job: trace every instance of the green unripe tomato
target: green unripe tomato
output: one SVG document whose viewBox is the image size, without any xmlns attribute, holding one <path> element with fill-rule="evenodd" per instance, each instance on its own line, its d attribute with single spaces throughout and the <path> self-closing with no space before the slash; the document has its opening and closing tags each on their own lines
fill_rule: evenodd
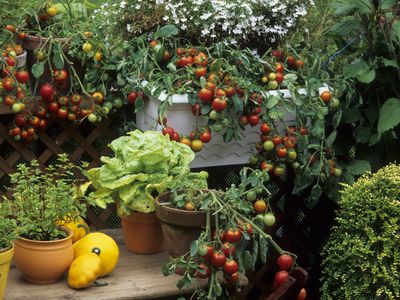
<svg viewBox="0 0 400 300">
<path fill-rule="evenodd" d="M 12 105 L 12 109 L 14 113 L 17 113 L 21 111 L 21 104 L 19 103 L 15 103 Z"/>
<path fill-rule="evenodd" d="M 109 79 L 109 75 L 107 73 L 103 73 L 102 75 L 102 79 L 103 81 L 107 81 Z"/>
<path fill-rule="evenodd" d="M 223 129 L 221 124 L 214 124 L 212 127 L 213 131 L 216 132 L 221 132 L 222 130 Z"/>
<path fill-rule="evenodd" d="M 300 167 L 300 163 L 298 162 L 293 162 L 292 164 L 292 168 L 296 170 L 297 169 Z"/>
<path fill-rule="evenodd" d="M 337 178 L 338 177 L 342 176 L 342 170 L 339 168 L 335 168 L 334 170 L 334 174 Z"/>
<path fill-rule="evenodd" d="M 340 105 L 340 100 L 337 98 L 332 98 L 329 104 L 330 107 L 333 108 L 338 108 Z"/>
<path fill-rule="evenodd" d="M 197 254 L 202 257 L 206 255 L 208 251 L 208 247 L 205 245 L 203 244 L 199 246 L 197 250 Z"/>
<path fill-rule="evenodd" d="M 249 191 L 248 193 L 247 191 L 246 197 L 248 201 L 253 202 L 255 201 L 257 197 L 257 193 L 254 191 Z"/>
<path fill-rule="evenodd" d="M 211 110 L 209 114 L 210 119 L 213 120 L 217 120 L 219 117 L 219 115 L 217 111 L 213 110 Z"/>
<path fill-rule="evenodd" d="M 106 115 L 109 114 L 110 110 L 109 108 L 104 106 L 103 108 L 102 106 L 101 112 Z"/>
<path fill-rule="evenodd" d="M 92 113 L 88 115 L 88 118 L 89 122 L 94 123 L 97 121 L 97 116 L 93 113 Z"/>
<path fill-rule="evenodd" d="M 265 225 L 269 227 L 273 226 L 275 223 L 276 219 L 274 215 L 270 213 L 268 213 L 264 215 L 263 220 Z"/>
<path fill-rule="evenodd" d="M 288 152 L 287 156 L 289 160 L 293 161 L 297 159 L 297 152 L 293 150 L 292 150 Z"/>
<path fill-rule="evenodd" d="M 229 119 L 227 117 L 223 117 L 225 118 L 222 118 L 221 122 L 221 126 L 224 128 L 226 128 L 229 124 Z"/>
<path fill-rule="evenodd" d="M 256 165 L 258 163 L 258 159 L 256 155 L 252 155 L 249 159 L 249 163 L 253 165 Z"/>
<path fill-rule="evenodd" d="M 263 145 L 265 151 L 272 151 L 274 148 L 275 147 L 273 142 L 268 140 L 269 141 L 265 141 Z"/>
<path fill-rule="evenodd" d="M 117 108 L 121 108 L 123 105 L 123 101 L 119 98 L 118 98 L 114 100 L 113 103 L 114 107 Z"/>
</svg>

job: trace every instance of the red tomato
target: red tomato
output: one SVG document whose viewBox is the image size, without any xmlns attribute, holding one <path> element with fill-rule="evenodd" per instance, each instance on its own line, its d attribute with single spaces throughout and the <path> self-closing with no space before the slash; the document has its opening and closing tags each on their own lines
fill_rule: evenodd
<svg viewBox="0 0 400 300">
<path fill-rule="evenodd" d="M 174 137 L 174 134 L 175 132 L 173 128 L 169 127 L 164 127 L 162 130 L 162 134 L 164 135 L 168 135 L 171 141 Z"/>
<path fill-rule="evenodd" d="M 33 135 L 37 132 L 36 131 L 34 128 L 30 127 L 27 129 L 27 133 L 32 136 Z"/>
<path fill-rule="evenodd" d="M 68 75 L 69 75 L 67 70 L 63 69 L 59 70 L 54 70 L 53 73 L 54 80 L 58 83 L 62 83 L 66 81 L 68 79 Z"/>
<path fill-rule="evenodd" d="M 226 95 L 229 98 L 233 97 L 236 93 L 236 91 L 234 87 L 230 86 L 225 89 Z"/>
<path fill-rule="evenodd" d="M 138 93 L 135 91 L 131 92 L 127 97 L 127 99 L 130 104 L 134 104 L 136 100 L 138 97 Z"/>
<path fill-rule="evenodd" d="M 283 147 L 280 147 L 276 149 L 276 155 L 281 158 L 285 158 L 287 155 L 287 148 Z"/>
<path fill-rule="evenodd" d="M 228 229 L 225 234 L 226 240 L 231 243 L 234 243 L 239 241 L 242 235 L 242 233 L 237 229 Z"/>
<path fill-rule="evenodd" d="M 203 88 L 198 92 L 198 96 L 201 101 L 206 102 L 211 102 L 213 98 L 213 91 L 209 89 L 205 88 Z"/>
<path fill-rule="evenodd" d="M 295 147 L 296 145 L 296 138 L 294 136 L 290 136 L 288 137 L 284 137 L 283 140 L 285 147 L 290 149 Z"/>
<path fill-rule="evenodd" d="M 280 270 L 289 271 L 290 271 L 292 267 L 294 262 L 293 257 L 287 254 L 282 254 L 284 255 L 280 255 L 277 260 L 277 264 Z"/>
<path fill-rule="evenodd" d="M 215 98 L 212 102 L 212 108 L 218 112 L 225 110 L 228 104 L 225 98 Z"/>
<path fill-rule="evenodd" d="M 252 126 L 256 126 L 259 122 L 259 116 L 256 114 L 251 114 L 248 118 L 249 124 Z"/>
<path fill-rule="evenodd" d="M 43 100 L 47 102 L 49 102 L 53 101 L 54 97 L 54 89 L 52 85 L 48 83 L 46 83 L 40 87 L 39 93 Z"/>
<path fill-rule="evenodd" d="M 275 275 L 274 279 L 275 279 L 274 281 L 277 287 L 278 287 L 289 279 L 289 273 L 286 271 L 278 271 Z"/>
<path fill-rule="evenodd" d="M 22 84 L 28 83 L 29 79 L 29 73 L 26 71 L 19 71 L 17 72 L 16 72 L 15 76 L 18 82 Z"/>
<path fill-rule="evenodd" d="M 68 104 L 69 100 L 68 96 L 60 96 L 58 99 L 59 104 L 65 106 Z"/>
<path fill-rule="evenodd" d="M 272 173 L 274 169 L 274 165 L 273 164 L 266 161 L 263 161 L 260 166 L 262 170 L 264 170 L 270 173 Z"/>
<path fill-rule="evenodd" d="M 16 101 L 15 97 L 14 97 L 10 95 L 6 95 L 4 98 L 4 104 L 8 106 L 12 106 Z"/>
<path fill-rule="evenodd" d="M 48 110 L 51 112 L 56 113 L 58 110 L 60 106 L 59 103 L 55 102 L 50 102 L 48 105 Z"/>
<path fill-rule="evenodd" d="M 203 143 L 207 143 L 211 141 L 211 132 L 207 131 L 205 131 L 200 134 L 200 139 Z"/>
<path fill-rule="evenodd" d="M 228 257 L 233 257 L 235 255 L 236 251 L 236 249 L 234 245 L 228 242 L 224 242 L 222 246 L 221 245 L 221 250 L 227 258 Z"/>
<path fill-rule="evenodd" d="M 308 135 L 308 129 L 303 127 L 301 127 L 300 132 L 300 134 L 304 136 L 304 135 Z"/>
<path fill-rule="evenodd" d="M 44 130 L 45 128 L 46 130 L 47 125 L 47 121 L 43 119 L 41 120 L 40 121 L 39 127 Z"/>
<path fill-rule="evenodd" d="M 184 56 L 177 62 L 179 62 L 179 66 L 182 67 L 187 67 L 192 65 L 193 63 L 193 57 L 189 56 Z"/>
<path fill-rule="evenodd" d="M 262 123 L 260 127 L 260 129 L 261 133 L 265 134 L 269 134 L 270 130 L 271 130 L 268 124 L 266 123 Z"/>
<path fill-rule="evenodd" d="M 281 73 L 277 73 L 276 75 L 276 79 L 275 79 L 279 84 L 283 82 L 284 80 L 284 75 Z"/>
<path fill-rule="evenodd" d="M 280 145 L 282 142 L 282 138 L 279 136 L 274 136 L 272 139 L 272 141 L 276 147 L 277 146 Z"/>
<path fill-rule="evenodd" d="M 34 116 L 30 118 L 29 123 L 35 128 L 39 127 L 41 124 L 41 119 L 36 116 Z"/>
<path fill-rule="evenodd" d="M 2 82 L 3 88 L 5 91 L 10 92 L 14 90 L 15 86 L 15 82 L 12 78 L 8 77 L 4 78 L 3 78 Z"/>
<path fill-rule="evenodd" d="M 235 260 L 231 259 L 228 259 L 224 264 L 224 272 L 230 275 L 237 272 L 239 268 L 238 264 Z"/>
<path fill-rule="evenodd" d="M 215 93 L 215 97 L 220 98 L 221 98 L 226 96 L 226 92 L 222 89 L 217 89 Z"/>
<path fill-rule="evenodd" d="M 61 119 L 66 119 L 68 115 L 68 111 L 64 108 L 59 108 L 57 111 L 57 117 Z"/>
<path fill-rule="evenodd" d="M 20 127 L 22 127 L 26 126 L 26 120 L 24 115 L 22 114 L 18 114 L 15 119 L 15 124 Z"/>
<path fill-rule="evenodd" d="M 219 252 L 215 252 L 212 254 L 211 261 L 212 265 L 217 268 L 223 267 L 226 261 L 226 257 L 223 253 Z"/>
</svg>

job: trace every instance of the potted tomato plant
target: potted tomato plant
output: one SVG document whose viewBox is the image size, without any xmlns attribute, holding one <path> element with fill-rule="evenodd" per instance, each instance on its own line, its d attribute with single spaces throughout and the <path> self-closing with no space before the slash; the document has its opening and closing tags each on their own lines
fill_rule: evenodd
<svg viewBox="0 0 400 300">
<path fill-rule="evenodd" d="M 273 272 L 274 281 L 269 285 L 271 293 L 283 289 L 288 290 L 293 283 L 290 274 L 297 267 L 295 255 L 281 249 L 265 231 L 265 229 L 274 225 L 275 217 L 269 206 L 270 193 L 265 187 L 265 183 L 270 178 L 266 172 L 244 168 L 240 174 L 241 181 L 239 185 L 233 185 L 225 191 L 198 189 L 196 193 L 189 192 L 179 193 L 174 197 L 168 197 L 169 202 L 164 202 L 156 209 L 164 209 L 163 206 L 172 207 L 189 215 L 194 211 L 203 212 L 204 224 L 197 237 L 188 243 L 184 253 L 179 253 L 179 256 L 172 257 L 170 261 L 163 269 L 165 276 L 177 272 L 183 276 L 176 285 L 180 288 L 191 285 L 194 279 L 208 279 L 208 290 L 196 289 L 194 296 L 203 299 L 215 299 L 221 296 L 229 297 L 233 295 L 234 288 L 244 284 L 246 271 L 254 269 L 258 263 L 265 264 L 269 260 L 269 267 Z M 179 220 L 179 217 L 167 219 L 160 214 L 162 222 L 169 223 L 168 226 L 176 226 L 176 221 L 171 222 L 170 220 Z M 172 254 L 176 254 L 174 248 Z"/>
<path fill-rule="evenodd" d="M 28 165 L 22 164 L 18 165 L 17 170 L 11 177 L 11 188 L 12 198 L 5 198 L 5 203 L 9 204 L 10 212 L 19 227 L 18 232 L 19 236 L 14 243 L 14 258 L 17 269 L 19 269 L 26 280 L 33 283 L 43 284 L 58 281 L 68 269 L 74 257 L 74 250 L 72 244 L 73 230 L 62 226 L 64 219 L 67 223 L 85 213 L 87 207 L 77 198 L 80 180 L 74 179 L 74 171 L 81 171 L 80 167 L 69 162 L 67 155 L 63 154 L 58 157 L 57 162 L 41 170 L 38 161 L 34 160 Z"/>
<path fill-rule="evenodd" d="M 116 203 L 118 207 L 118 213 L 121 217 L 125 242 L 129 250 L 136 253 L 149 254 L 164 251 L 164 242 L 160 224 L 155 214 L 155 205 L 154 196 L 177 186 L 188 180 L 196 180 L 202 186 L 206 185 L 207 173 L 191 173 L 189 166 L 194 157 L 194 153 L 185 145 L 171 141 L 160 133 L 151 131 L 143 132 L 136 130 L 115 140 L 109 146 L 114 153 L 114 157 L 102 157 L 102 167 L 87 170 L 86 175 L 95 190 L 88 195 L 88 200 L 103 208 L 110 203 Z"/>
<path fill-rule="evenodd" d="M 5 289 L 9 270 L 11 261 L 13 257 L 14 251 L 14 247 L 13 240 L 17 238 L 17 225 L 16 220 L 10 217 L 11 210 L 8 203 L 0 202 L 0 298 L 2 300 Z"/>
</svg>

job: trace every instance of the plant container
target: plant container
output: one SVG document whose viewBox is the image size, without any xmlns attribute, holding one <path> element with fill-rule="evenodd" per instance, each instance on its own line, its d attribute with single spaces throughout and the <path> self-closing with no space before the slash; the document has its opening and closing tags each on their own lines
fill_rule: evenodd
<svg viewBox="0 0 400 300">
<path fill-rule="evenodd" d="M 129 251 L 138 254 L 154 254 L 163 252 L 165 248 L 163 234 L 160 222 L 157 218 L 155 213 L 145 213 L 135 212 L 128 215 L 120 215 L 125 243 Z"/>
<path fill-rule="evenodd" d="M 73 231 L 70 229 L 62 227 L 63 230 L 69 234 L 66 238 L 49 241 L 38 241 L 20 238 L 15 241 L 15 250 L 14 258 L 17 269 L 21 272 L 23 276 L 27 281 L 38 284 L 46 284 L 55 282 L 61 279 L 64 274 L 69 268 L 74 258 L 74 253 L 72 241 Z"/>
<path fill-rule="evenodd" d="M 13 257 L 14 251 L 14 246 L 12 246 L 12 247 L 4 249 L 0 249 L 0 299 L 3 299 L 4 292 L 6 287 L 8 275 L 10 267 L 10 264 Z"/>
<path fill-rule="evenodd" d="M 186 254 L 194 240 L 198 239 L 206 224 L 206 213 L 203 211 L 188 211 L 175 208 L 162 204 L 170 201 L 170 193 L 166 193 L 157 197 L 155 202 L 156 208 L 156 214 L 161 223 L 162 230 L 163 232 L 167 250 L 170 256 L 175 258 Z"/>
</svg>

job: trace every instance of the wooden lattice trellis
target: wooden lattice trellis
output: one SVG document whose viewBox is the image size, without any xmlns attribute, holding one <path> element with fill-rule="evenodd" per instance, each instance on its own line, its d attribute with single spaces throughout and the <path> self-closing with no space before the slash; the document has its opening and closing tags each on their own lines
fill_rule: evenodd
<svg viewBox="0 0 400 300">
<path fill-rule="evenodd" d="M 100 157 L 103 155 L 110 155 L 110 150 L 107 146 L 117 135 L 108 127 L 113 120 L 108 119 L 100 123 L 92 123 L 85 121 L 76 125 L 64 120 L 52 119 L 48 120 L 48 125 L 46 129 L 39 132 L 37 140 L 30 143 L 21 142 L 16 140 L 8 134 L 9 128 L 13 125 L 14 116 L 6 106 L 2 105 L 0 107 L 0 194 L 8 194 L 6 187 L 10 185 L 10 179 L 9 174 L 13 173 L 18 164 L 28 162 L 33 159 L 37 159 L 42 165 L 47 165 L 55 162 L 57 154 L 63 153 L 67 153 L 72 161 L 78 164 L 84 162 L 88 162 L 90 167 L 95 167 L 100 165 Z M 87 217 L 90 223 L 98 228 L 117 227 L 119 223 L 119 219 L 115 212 L 114 208 L 110 207 L 104 210 L 93 208 L 89 208 Z M 76 175 L 82 177 L 82 173 Z"/>
</svg>

